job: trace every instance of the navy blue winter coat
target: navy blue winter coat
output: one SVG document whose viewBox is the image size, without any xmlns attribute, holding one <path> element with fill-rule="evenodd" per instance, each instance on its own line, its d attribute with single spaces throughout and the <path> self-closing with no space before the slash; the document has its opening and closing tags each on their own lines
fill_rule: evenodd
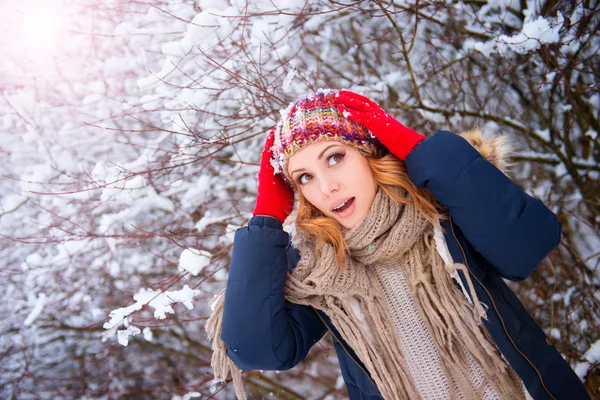
<svg viewBox="0 0 600 400">
<path fill-rule="evenodd" d="M 590 399 L 580 380 L 502 279 L 519 280 L 525 279 L 560 241 L 561 225 L 556 216 L 539 200 L 528 195 L 482 156 L 462 137 L 446 131 L 439 131 L 416 146 L 405 160 L 410 179 L 419 187 L 427 188 L 448 211 L 448 218 L 443 224 L 447 244 L 454 261 L 467 265 L 479 299 L 488 305 L 486 327 L 497 346 L 520 377 L 533 399 Z M 284 300 L 284 289 L 287 273 L 294 268 L 300 257 L 298 251 L 291 246 L 289 237 L 276 218 L 258 216 L 251 219 L 247 226 L 236 231 L 225 299 L 222 338 L 227 347 L 227 354 L 241 370 L 288 370 L 303 360 L 311 347 L 329 330 L 332 334 L 342 374 L 351 400 L 383 399 L 366 370 L 354 352 L 343 340 L 324 313 L 317 311 L 312 307 L 294 304 Z"/>
</svg>

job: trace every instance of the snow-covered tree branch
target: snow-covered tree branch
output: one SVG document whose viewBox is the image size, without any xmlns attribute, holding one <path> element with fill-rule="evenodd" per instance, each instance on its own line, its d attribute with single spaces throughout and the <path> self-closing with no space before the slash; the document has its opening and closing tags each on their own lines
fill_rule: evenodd
<svg viewBox="0 0 600 400">
<path fill-rule="evenodd" d="M 562 2 L 537 0 L 461 1 L 191 0 L 187 1 L 69 0 L 40 2 L 29 0 L 1 6 L 0 121 L 1 130 L 0 255 L 1 259 L 0 396 L 4 398 L 110 397 L 171 398 L 232 398 L 232 388 L 213 383 L 209 343 L 203 330 L 212 298 L 225 284 L 233 233 L 250 219 L 255 199 L 259 158 L 265 136 L 289 102 L 321 87 L 350 88 L 368 95 L 405 124 L 427 135 L 440 128 L 459 132 L 479 125 L 488 135 L 507 134 L 514 144 L 513 176 L 528 192 L 540 198 L 557 213 L 563 224 L 563 242 L 529 279 L 512 287 L 591 390 L 598 390 L 600 300 L 597 295 L 600 282 L 600 96 L 599 85 L 600 3 L 592 1 Z M 305 362 L 287 372 L 255 371 L 243 374 L 253 395 L 285 399 L 346 399 L 329 338 L 316 345 Z"/>
</svg>

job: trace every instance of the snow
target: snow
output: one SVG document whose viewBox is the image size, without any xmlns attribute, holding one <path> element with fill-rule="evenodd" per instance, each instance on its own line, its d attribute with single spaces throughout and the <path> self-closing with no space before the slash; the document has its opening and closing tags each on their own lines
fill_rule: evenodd
<svg viewBox="0 0 600 400">
<path fill-rule="evenodd" d="M 189 248 L 183 251 L 180 255 L 178 269 L 188 272 L 194 276 L 197 276 L 204 268 L 210 264 L 211 259 L 212 255 L 208 251 Z"/>
<path fill-rule="evenodd" d="M 213 224 L 220 223 L 227 220 L 230 217 L 226 216 L 213 216 L 212 211 L 208 210 L 204 216 L 195 224 L 195 228 L 198 232 L 202 233 L 207 227 Z"/>
<path fill-rule="evenodd" d="M 571 306 L 571 298 L 576 289 L 576 287 L 572 286 L 574 287 L 570 287 L 565 293 L 563 299 L 566 306 L 569 307 Z"/>
<path fill-rule="evenodd" d="M 227 224 L 225 233 L 222 237 L 223 241 L 222 241 L 224 245 L 228 245 L 232 243 L 233 243 L 236 231 L 241 228 L 240 226 L 232 224 Z"/>
<path fill-rule="evenodd" d="M 134 326 L 130 326 L 123 330 L 118 330 L 117 333 L 117 337 L 118 343 L 122 345 L 123 346 L 127 346 L 129 342 L 129 338 L 138 334 L 141 332 L 140 329 Z"/>
<path fill-rule="evenodd" d="M 137 29 L 129 22 L 123 22 L 116 27 L 114 31 L 114 35 L 117 36 L 129 37 L 137 33 Z"/>
<path fill-rule="evenodd" d="M 202 397 L 202 394 L 199 392 L 191 391 L 193 392 L 189 392 L 182 396 L 175 395 L 171 397 L 171 400 L 188 400 L 194 398 Z"/>
<path fill-rule="evenodd" d="M 552 328 L 549 333 L 549 336 L 554 339 L 560 340 L 561 338 L 561 331 L 557 328 Z"/>
<path fill-rule="evenodd" d="M 598 340 L 588 349 L 584 355 L 584 358 L 587 362 L 578 363 L 575 369 L 576 374 L 583 380 L 588 371 L 590 366 L 595 363 L 600 363 L 600 340 Z"/>
<path fill-rule="evenodd" d="M 516 156 L 526 158 L 533 158 L 552 161 L 558 161 L 558 158 L 554 155 L 546 153 L 543 153 L 531 151 L 518 151 L 513 154 Z M 542 133 L 546 133 L 544 132 L 542 131 Z"/>
<path fill-rule="evenodd" d="M 32 325 L 35 321 L 41 314 L 43 310 L 44 306 L 46 302 L 46 296 L 44 293 L 40 293 L 37 298 L 33 307 L 33 308 L 23 323 L 26 326 Z"/>
<path fill-rule="evenodd" d="M 289 92 L 290 90 L 290 86 L 297 72 L 296 69 L 291 69 L 287 74 L 285 79 L 282 85 L 282 90 L 285 92 Z"/>
<path fill-rule="evenodd" d="M 0 198 L 0 211 L 4 212 L 8 212 L 13 210 L 25 201 L 26 201 L 26 197 L 19 194 L 10 194 Z"/>
<path fill-rule="evenodd" d="M 109 316 L 110 320 L 102 325 L 104 329 L 111 329 L 123 323 L 127 316 L 128 316 L 134 312 L 140 310 L 145 304 L 141 302 L 137 302 L 130 306 L 117 309 L 110 312 Z"/>
<path fill-rule="evenodd" d="M 213 9 L 221 11 L 225 10 L 228 6 L 228 2 L 224 0 L 198 0 L 198 5 L 202 11 L 203 10 Z"/>
<path fill-rule="evenodd" d="M 557 18 L 547 18 L 540 16 L 533 20 L 527 18 L 521 29 L 518 33 L 511 35 L 502 34 L 492 40 L 482 42 L 471 39 L 467 39 L 463 45 L 464 50 L 473 49 L 481 53 L 488 58 L 496 52 L 509 57 L 511 53 L 522 54 L 526 54 L 538 50 L 541 46 L 560 42 L 560 31 L 564 23 L 564 18 L 559 11 Z M 565 48 L 566 51 L 573 51 L 571 47 L 575 44 Z"/>
<path fill-rule="evenodd" d="M 183 194 L 181 201 L 182 206 L 188 209 L 195 207 L 204 202 L 210 193 L 211 187 L 212 177 L 205 175 L 201 175 L 198 179 L 194 181 L 192 185 L 186 185 L 186 190 Z M 197 229 L 200 231 L 202 229 Z"/>
<path fill-rule="evenodd" d="M 584 134 L 584 136 L 591 138 L 593 140 L 597 140 L 598 138 L 598 132 L 590 128 Z"/>
<path fill-rule="evenodd" d="M 175 303 L 180 302 L 189 309 L 193 309 L 193 298 L 200 293 L 200 290 L 191 290 L 187 284 L 180 291 L 167 291 L 163 292 L 156 290 L 146 290 L 142 289 L 134 296 L 134 300 L 145 305 L 146 304 L 155 309 L 154 313 L 154 317 L 158 319 L 165 319 L 167 313 L 174 313 L 172 306 Z"/>
<path fill-rule="evenodd" d="M 540 162 L 516 162 L 520 185 L 560 213 L 570 250 L 590 271 L 577 271 L 589 285 L 598 285 L 597 267 L 600 242 L 592 224 L 600 218 L 586 211 L 586 197 L 563 163 L 553 166 L 567 155 L 562 136 L 567 117 L 580 113 L 580 100 L 589 107 L 589 121 L 600 117 L 600 103 L 591 66 L 600 42 L 598 34 L 581 28 L 598 13 L 579 2 L 569 14 L 542 17 L 541 4 L 533 0 L 484 2 L 474 7 L 462 2 L 441 2 L 436 10 L 423 8 L 418 30 L 414 31 L 414 14 L 402 11 L 412 3 L 394 2 L 394 19 L 415 42 L 409 57 L 419 93 L 420 104 L 394 29 L 385 18 L 351 7 L 300 0 L 208 0 L 156 2 L 57 0 L 46 21 L 38 19 L 50 1 L 22 0 L 0 12 L 2 61 L 0 65 L 1 187 L 0 201 L 1 313 L 10 316 L 2 321 L 0 347 L 6 351 L 5 374 L 0 380 L 0 397 L 27 397 L 22 388 L 35 387 L 40 398 L 132 397 L 131 388 L 146 390 L 157 374 L 180 377 L 176 389 L 166 383 L 164 396 L 183 395 L 182 386 L 208 393 L 197 372 L 206 366 L 186 357 L 184 369 L 176 356 L 208 344 L 202 329 L 210 310 L 209 300 L 226 285 L 233 235 L 251 218 L 256 198 L 258 165 L 265 136 L 296 98 L 320 88 L 353 88 L 375 99 L 402 122 L 429 135 L 439 129 L 458 131 L 482 123 L 488 132 L 512 134 L 520 145 L 517 156 L 531 156 Z M 582 359 L 598 322 L 570 312 L 571 335 L 564 334 L 565 312 L 582 301 L 598 301 L 576 282 L 565 282 L 557 292 L 554 319 L 549 318 L 550 296 L 518 294 L 535 305 L 535 317 L 552 336 L 563 332 L 560 341 Z M 315 351 L 314 375 L 272 374 L 276 382 L 302 394 L 324 397 L 325 386 L 343 388 L 335 358 Z M 584 146 L 599 139 L 594 124 L 580 126 L 577 118 L 570 127 L 572 156 L 581 182 L 596 182 L 599 176 L 593 150 L 584 154 Z M 62 377 L 76 375 L 86 382 L 57 389 L 58 380 L 34 380 L 41 370 L 45 376 Z M 541 117 L 534 108 L 525 110 L 518 92 L 549 106 Z M 556 152 L 524 137 L 530 131 L 549 141 L 551 131 Z M 558 279 L 566 266 L 560 259 L 552 259 Z M 137 339 L 134 346 L 116 351 L 111 347 Z M 567 96 L 567 85 L 577 88 L 574 99 Z M 283 228 L 294 235 L 293 217 Z M 541 264 L 539 278 L 551 275 Z M 562 72 L 573 64 L 570 80 Z M 26 376 L 21 355 L 27 354 Z M 272 160 L 276 173 L 281 160 Z M 105 325 L 100 335 L 94 327 Z M 222 396 L 230 396 L 230 384 Z"/>
<path fill-rule="evenodd" d="M 559 39 L 559 32 L 562 27 L 564 19 L 559 11 L 558 13 L 559 17 L 554 21 L 549 21 L 547 18 L 540 16 L 535 20 L 526 22 L 523 26 L 521 32 L 512 36 L 501 35 L 498 39 L 500 51 L 508 49 L 520 54 L 525 54 L 531 51 L 536 50 L 544 44 L 558 43 Z"/>
<path fill-rule="evenodd" d="M 193 298 L 198 295 L 201 291 L 191 289 L 187 284 L 182 289 L 177 291 L 164 291 L 148 289 L 140 289 L 133 297 L 136 302 L 128 307 L 121 308 L 111 311 L 109 316 L 110 320 L 103 325 L 104 329 L 110 330 L 122 324 L 127 324 L 127 317 L 147 305 L 155 309 L 154 314 L 154 318 L 159 319 L 165 319 L 168 312 L 172 314 L 175 312 L 172 305 L 176 303 L 181 303 L 190 310 L 193 309 Z M 117 337 L 120 344 L 127 346 L 128 337 L 140 333 L 140 329 L 129 327 L 133 329 L 117 330 Z M 151 340 L 152 336 L 151 333 L 144 333 L 146 340 Z"/>
<path fill-rule="evenodd" d="M 210 302 L 210 307 L 212 312 L 213 311 L 214 312 L 216 305 L 217 301 L 218 301 L 220 296 L 222 296 L 222 294 L 215 294 Z"/>
<path fill-rule="evenodd" d="M 478 51 L 485 55 L 487 57 L 489 57 L 495 49 L 495 44 L 491 42 L 482 43 L 480 42 L 474 42 L 473 44 L 473 48 Z"/>
<path fill-rule="evenodd" d="M 145 340 L 151 342 L 153 341 L 153 335 L 152 331 L 149 327 L 145 327 L 142 331 L 143 335 Z"/>
<path fill-rule="evenodd" d="M 184 37 L 181 41 L 181 47 L 184 54 L 190 52 L 194 46 L 198 46 L 202 50 L 207 51 L 221 39 L 221 35 L 226 35 L 228 26 L 227 19 L 219 17 L 216 13 L 217 9 L 208 9 L 196 15 L 189 25 L 188 29 Z"/>
</svg>

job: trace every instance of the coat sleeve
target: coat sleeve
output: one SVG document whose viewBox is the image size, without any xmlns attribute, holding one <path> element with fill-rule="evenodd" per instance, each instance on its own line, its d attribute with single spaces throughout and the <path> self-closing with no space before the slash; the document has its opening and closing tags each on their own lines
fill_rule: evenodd
<svg viewBox="0 0 600 400">
<path fill-rule="evenodd" d="M 446 131 L 439 131 L 416 146 L 406 159 L 406 164 L 410 179 L 419 187 L 428 188 L 441 204 L 448 208 L 453 219 L 472 246 L 494 266 L 498 274 L 507 279 L 516 280 L 525 279 L 549 253 L 560 243 L 561 225 L 556 215 L 545 206 L 542 201 L 527 194 L 516 184 L 491 163 L 485 159 L 462 137 Z"/>
<path fill-rule="evenodd" d="M 258 216 L 251 219 L 248 226 L 237 230 L 235 234 L 229 275 L 225 295 L 223 322 L 221 338 L 227 347 L 227 354 L 241 370 L 263 369 L 268 370 L 288 370 L 304 359 L 310 349 L 326 333 L 326 328 L 312 307 L 287 302 L 284 297 L 284 288 L 287 276 L 288 266 L 287 248 L 290 247 L 288 234 L 283 230 L 280 222 L 274 218 Z"/>
</svg>

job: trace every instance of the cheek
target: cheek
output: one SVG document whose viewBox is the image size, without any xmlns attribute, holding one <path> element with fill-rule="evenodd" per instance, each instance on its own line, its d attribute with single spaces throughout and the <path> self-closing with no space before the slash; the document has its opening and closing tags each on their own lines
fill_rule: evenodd
<svg viewBox="0 0 600 400">
<path fill-rule="evenodd" d="M 367 164 L 365 165 L 357 171 L 356 171 L 354 176 L 360 178 L 356 180 L 359 181 L 360 188 L 359 188 L 365 198 L 365 199 L 369 201 L 369 208 L 371 203 L 375 196 L 377 190 L 377 186 L 374 178 L 370 169 Z"/>
<path fill-rule="evenodd" d="M 305 185 L 302 189 L 302 194 L 307 201 L 323 213 L 325 213 L 323 208 L 323 204 L 318 203 L 321 197 L 319 194 L 318 187 L 315 185 Z"/>
</svg>

